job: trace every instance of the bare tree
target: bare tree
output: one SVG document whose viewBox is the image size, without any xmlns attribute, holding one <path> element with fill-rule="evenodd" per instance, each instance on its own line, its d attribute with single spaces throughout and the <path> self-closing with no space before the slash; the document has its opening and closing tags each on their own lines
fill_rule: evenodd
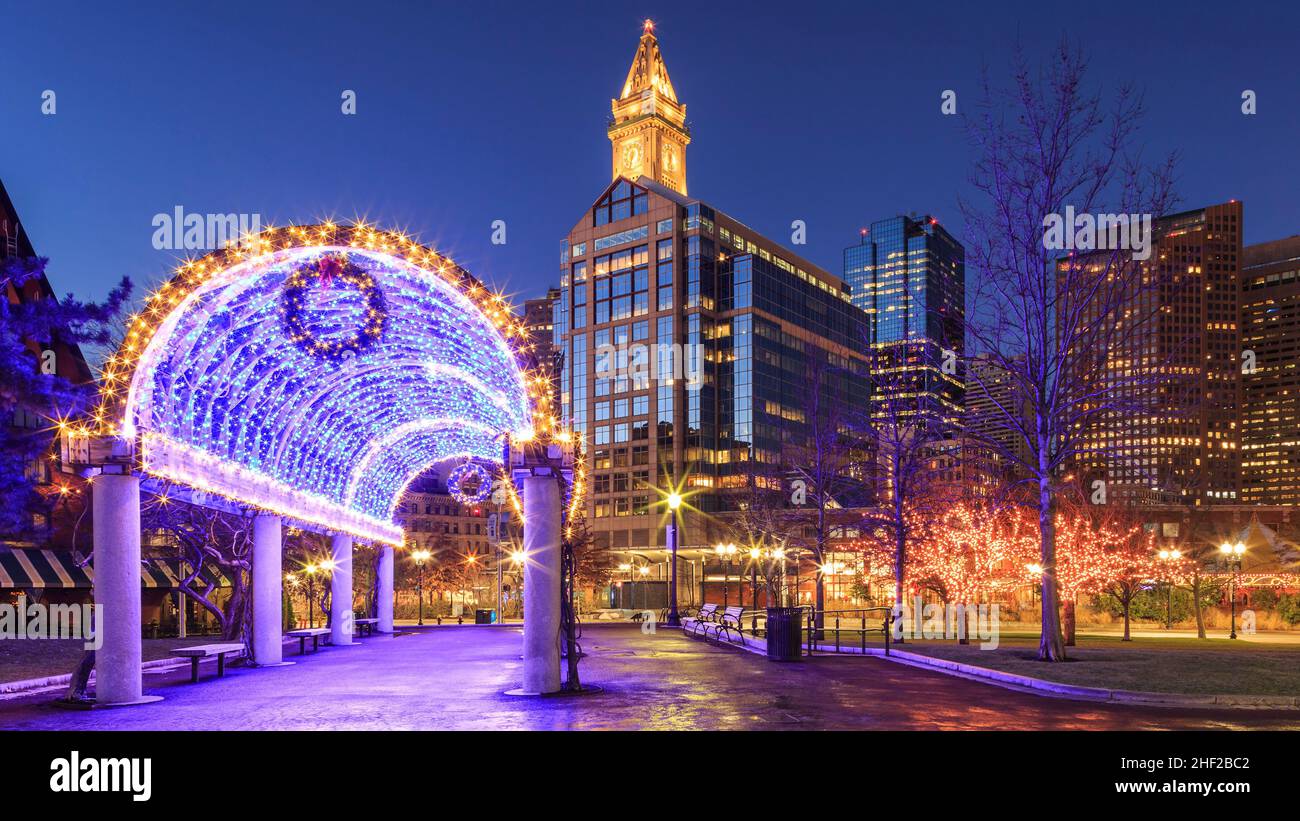
<svg viewBox="0 0 1300 821">
<path fill-rule="evenodd" d="M 974 387 L 992 402 L 1003 437 L 990 437 L 984 444 L 1024 471 L 1033 487 L 1040 534 L 1042 615 L 1039 659 L 1063 661 L 1053 516 L 1064 472 L 1083 454 L 1087 433 L 1097 425 L 1118 423 L 1127 401 L 1150 387 L 1151 370 L 1111 368 L 1108 357 L 1129 355 L 1142 347 L 1150 331 L 1159 285 L 1146 267 L 1134 263 L 1132 252 L 1122 246 L 1066 258 L 1043 231 L 1063 214 L 1161 214 L 1171 205 L 1172 156 L 1154 168 L 1144 165 L 1134 143 L 1143 108 L 1139 97 L 1127 87 L 1103 99 L 1085 87 L 1086 60 L 1064 41 L 1043 68 L 1033 70 L 1018 50 L 1009 89 L 998 89 L 985 79 L 983 104 L 966 125 L 978 155 L 971 181 L 984 203 L 961 202 L 968 230 L 967 260 L 975 272 L 976 291 L 967 331 L 971 347 L 1012 383 L 1024 406 L 1005 407 L 976 374 Z"/>
<path fill-rule="evenodd" d="M 156 546 L 151 549 L 156 558 L 178 559 L 181 569 L 179 591 L 213 615 L 220 625 L 222 638 L 236 640 L 246 637 L 251 612 L 248 596 L 252 546 L 252 520 L 234 514 L 187 502 L 178 488 L 166 483 L 160 483 L 150 491 L 141 494 L 141 531 L 153 534 L 156 542 L 173 545 L 174 551 Z M 208 572 L 213 565 L 230 581 L 230 591 L 224 602 L 218 602 L 217 575 Z"/>
<path fill-rule="evenodd" d="M 839 497 L 864 483 L 865 444 L 852 423 L 852 413 L 849 407 L 847 384 L 850 374 L 823 359 L 813 357 L 808 364 L 805 400 L 801 409 L 802 423 L 788 430 L 782 461 L 802 485 L 813 514 L 811 539 L 804 535 L 807 529 L 802 513 L 792 512 L 790 524 L 799 535 L 795 540 L 811 553 L 817 566 L 815 574 L 815 598 L 816 626 L 819 631 L 824 626 L 825 592 L 824 566 L 829 543 L 841 525 L 831 512 L 841 506 Z"/>
<path fill-rule="evenodd" d="M 783 556 L 788 540 L 788 530 L 791 525 L 791 512 L 785 502 L 786 497 L 782 489 L 783 479 L 781 465 L 755 459 L 752 450 L 740 469 L 745 478 L 744 492 L 735 500 L 736 512 L 729 520 L 731 531 L 746 550 L 759 550 L 759 556 L 751 558 L 753 571 L 763 578 L 767 605 L 771 607 L 785 607 L 783 584 L 785 562 Z"/>
<path fill-rule="evenodd" d="M 923 541 L 925 522 L 938 514 L 941 499 L 952 495 L 942 493 L 940 477 L 955 456 L 950 428 L 940 421 L 924 390 L 918 389 L 916 370 L 904 367 L 898 360 L 903 351 L 874 349 L 870 357 L 869 378 L 872 394 L 869 408 L 856 425 L 869 439 L 867 473 L 872 479 L 878 501 L 861 523 L 867 540 L 890 551 L 894 567 L 895 605 L 906 600 L 910 554 Z"/>
</svg>

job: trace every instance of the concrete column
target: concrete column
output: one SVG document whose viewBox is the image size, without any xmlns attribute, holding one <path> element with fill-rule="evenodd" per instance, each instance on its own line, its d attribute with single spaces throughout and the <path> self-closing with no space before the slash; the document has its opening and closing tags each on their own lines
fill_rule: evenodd
<svg viewBox="0 0 1300 821">
<path fill-rule="evenodd" d="M 559 484 L 554 478 L 529 476 L 523 480 L 524 508 L 523 549 L 525 554 L 523 579 L 524 597 L 524 670 L 523 691 L 530 693 L 554 693 L 561 689 L 560 657 L 561 603 L 561 501 Z"/>
<path fill-rule="evenodd" d="M 252 591 L 253 597 L 253 655 L 257 666 L 283 663 L 282 637 L 283 619 L 282 589 L 283 583 L 281 530 L 282 524 L 281 517 L 267 514 L 258 514 L 253 521 Z"/>
<path fill-rule="evenodd" d="M 394 605 L 394 549 L 392 545 L 378 545 L 377 578 L 378 582 L 377 587 L 376 617 L 378 621 L 377 626 L 379 633 L 394 633 L 393 617 Z"/>
<path fill-rule="evenodd" d="M 133 475 L 101 474 L 92 479 L 93 506 L 94 600 L 97 610 L 96 629 L 102 642 L 95 656 L 96 700 L 103 704 L 127 704 L 142 701 L 141 562 L 139 477 Z"/>
<path fill-rule="evenodd" d="M 353 561 L 353 541 L 351 537 L 343 534 L 337 534 L 332 537 L 332 557 L 335 564 L 331 575 L 331 612 L 330 616 L 331 636 L 331 643 L 336 646 L 351 645 L 354 628 L 352 571 Z"/>
</svg>

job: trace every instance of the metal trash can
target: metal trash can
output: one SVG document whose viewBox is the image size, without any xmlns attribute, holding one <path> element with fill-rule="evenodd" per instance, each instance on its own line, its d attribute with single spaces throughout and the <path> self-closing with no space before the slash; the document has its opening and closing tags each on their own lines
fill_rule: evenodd
<svg viewBox="0 0 1300 821">
<path fill-rule="evenodd" d="M 492 609 L 476 609 L 475 614 L 475 624 L 492 624 L 496 623 L 496 611 Z"/>
<path fill-rule="evenodd" d="M 802 632 L 803 608 L 768 608 L 766 626 L 767 658 L 774 661 L 798 661 L 802 656 Z"/>
</svg>

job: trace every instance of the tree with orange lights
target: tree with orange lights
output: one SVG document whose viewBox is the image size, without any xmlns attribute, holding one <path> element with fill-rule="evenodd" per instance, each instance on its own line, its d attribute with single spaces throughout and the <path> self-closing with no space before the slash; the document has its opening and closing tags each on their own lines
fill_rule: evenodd
<svg viewBox="0 0 1300 821">
<path fill-rule="evenodd" d="M 968 501 L 952 506 L 931 523 L 926 539 L 910 555 L 907 576 L 934 590 L 950 605 L 970 605 L 1001 587 L 1024 580 L 1025 568 L 1037 554 L 1038 535 L 1032 521 L 1017 508 L 987 506 Z"/>
<path fill-rule="evenodd" d="M 1110 511 L 1098 521 L 1081 509 L 1058 513 L 1055 524 L 1058 541 L 1056 577 L 1065 614 L 1063 619 L 1067 644 L 1075 644 L 1075 601 L 1079 594 L 1110 594 L 1120 603 L 1124 614 L 1124 641 L 1130 641 L 1130 607 L 1135 595 L 1153 580 L 1169 573 L 1172 568 L 1157 563 L 1155 536 L 1140 523 L 1127 522 L 1122 512 Z"/>
</svg>

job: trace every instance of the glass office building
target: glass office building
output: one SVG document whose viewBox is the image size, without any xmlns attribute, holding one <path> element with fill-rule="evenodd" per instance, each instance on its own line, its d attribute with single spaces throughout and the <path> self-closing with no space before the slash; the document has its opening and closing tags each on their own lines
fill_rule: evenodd
<svg viewBox="0 0 1300 821">
<path fill-rule="evenodd" d="M 805 436 L 811 370 L 823 369 L 823 403 L 851 413 L 867 406 L 866 359 L 859 344 L 867 332 L 866 315 L 853 305 L 845 283 L 712 207 L 643 177 L 634 182 L 619 178 L 606 189 L 566 238 L 561 254 L 561 293 L 553 307 L 553 344 L 561 351 L 560 416 L 587 442 L 590 482 L 588 521 L 597 542 L 618 549 L 654 548 L 662 543 L 662 511 L 656 490 L 684 486 L 694 507 L 707 513 L 735 510 L 744 501 L 755 473 L 746 463 L 762 463 L 765 476 L 779 475 L 783 456 Z"/>
<path fill-rule="evenodd" d="M 959 426 L 964 402 L 964 384 L 959 362 L 963 352 L 965 284 L 964 249 L 933 217 L 899 216 L 875 222 L 862 232 L 860 243 L 844 250 L 844 278 L 851 289 L 853 304 L 862 309 L 869 318 L 869 330 L 862 346 L 871 352 L 875 369 L 892 373 L 881 381 L 893 389 L 919 393 L 925 398 L 919 409 L 947 428 Z"/>
</svg>

